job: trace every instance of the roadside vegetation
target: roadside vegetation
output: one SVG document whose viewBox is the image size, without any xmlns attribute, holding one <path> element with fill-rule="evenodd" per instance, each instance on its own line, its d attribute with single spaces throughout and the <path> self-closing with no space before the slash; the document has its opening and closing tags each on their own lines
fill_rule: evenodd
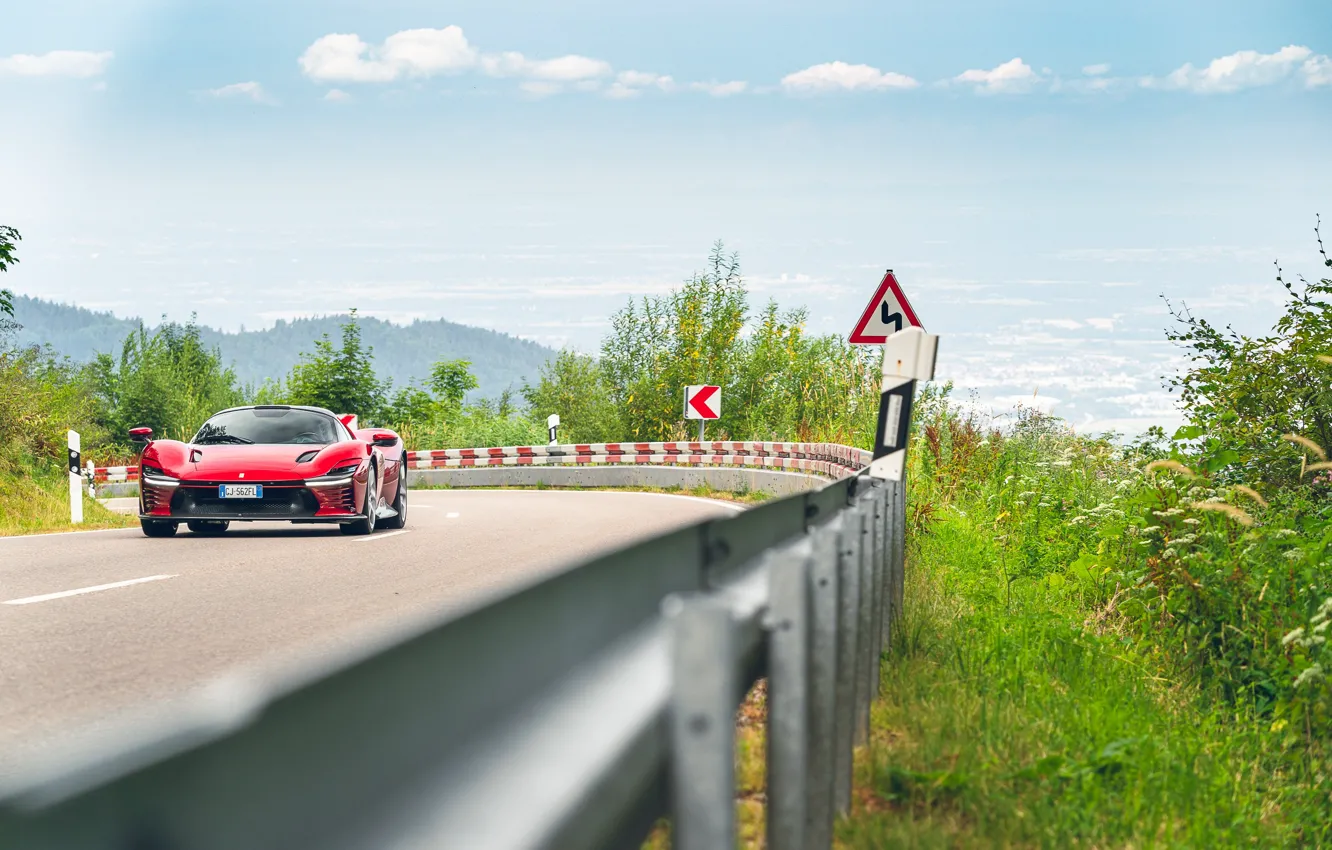
<svg viewBox="0 0 1332 850">
<path fill-rule="evenodd" d="M 953 400 L 948 386 L 927 388 L 917 407 L 909 463 L 907 611 L 886 661 L 869 744 L 858 752 L 852 814 L 837 825 L 839 847 L 1322 847 L 1332 844 L 1332 682 L 1327 636 L 1332 626 L 1332 482 L 1324 429 L 1332 412 L 1332 280 L 1287 282 L 1277 273 L 1289 301 L 1270 334 L 1255 338 L 1219 329 L 1180 306 L 1172 338 L 1191 356 L 1191 366 L 1174 381 L 1188 422 L 1172 435 L 1155 428 L 1133 442 L 1076 434 L 1060 420 L 1029 410 L 995 420 Z M 761 729 L 750 716 L 763 708 L 760 688 L 739 712 L 738 805 L 742 847 L 763 847 Z M 662 827 L 648 846 L 668 846 L 668 829 Z"/>
</svg>

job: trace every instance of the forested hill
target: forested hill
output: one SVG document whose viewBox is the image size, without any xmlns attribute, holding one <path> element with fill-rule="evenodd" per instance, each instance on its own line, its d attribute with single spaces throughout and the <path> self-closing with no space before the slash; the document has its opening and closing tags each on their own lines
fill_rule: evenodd
<svg viewBox="0 0 1332 850">
<path fill-rule="evenodd" d="M 535 382 L 540 366 L 555 353 L 544 346 L 493 331 L 442 320 L 419 321 L 403 326 L 364 316 L 360 321 L 364 343 L 373 347 L 376 373 L 382 378 L 391 377 L 396 387 L 426 377 L 433 362 L 444 359 L 470 359 L 482 395 L 495 396 L 507 387 L 519 389 L 525 379 Z M 284 378 L 303 352 L 313 352 L 313 342 L 326 332 L 337 344 L 345 315 L 279 322 L 272 328 L 234 333 L 221 332 L 206 326 L 206 316 L 200 319 L 202 341 L 221 350 L 223 361 L 232 364 L 240 381 L 258 383 L 267 378 Z M 18 333 L 19 343 L 49 343 L 56 351 L 79 361 L 90 360 L 98 351 L 118 355 L 123 339 L 140 321 L 19 295 L 15 302 L 15 318 L 23 327 Z"/>
</svg>

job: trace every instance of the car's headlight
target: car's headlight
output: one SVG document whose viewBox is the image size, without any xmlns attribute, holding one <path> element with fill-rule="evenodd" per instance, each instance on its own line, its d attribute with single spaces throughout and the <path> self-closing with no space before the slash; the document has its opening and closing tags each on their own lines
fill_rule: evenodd
<svg viewBox="0 0 1332 850">
<path fill-rule="evenodd" d="M 141 485 L 163 488 L 176 488 L 179 484 L 179 479 L 166 475 L 163 470 L 159 467 L 148 464 L 142 464 L 140 471 Z"/>
<path fill-rule="evenodd" d="M 360 466 L 360 461 L 349 463 L 342 463 L 334 467 L 322 476 L 306 479 L 306 485 L 313 487 L 332 487 L 345 486 L 351 483 L 353 474 Z"/>
</svg>

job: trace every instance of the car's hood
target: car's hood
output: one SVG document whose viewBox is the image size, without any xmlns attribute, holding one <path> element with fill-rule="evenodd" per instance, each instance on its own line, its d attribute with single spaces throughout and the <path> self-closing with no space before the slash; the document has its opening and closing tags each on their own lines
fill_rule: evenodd
<svg viewBox="0 0 1332 850">
<path fill-rule="evenodd" d="M 180 477 L 187 479 L 215 481 L 248 480 L 293 480 L 309 478 L 325 474 L 334 463 L 360 459 L 365 453 L 364 445 L 345 442 L 324 446 L 303 444 L 261 445 L 241 445 L 211 444 L 186 446 L 185 463 L 177 465 Z M 298 458 L 316 452 L 314 458 L 298 463 Z"/>
</svg>

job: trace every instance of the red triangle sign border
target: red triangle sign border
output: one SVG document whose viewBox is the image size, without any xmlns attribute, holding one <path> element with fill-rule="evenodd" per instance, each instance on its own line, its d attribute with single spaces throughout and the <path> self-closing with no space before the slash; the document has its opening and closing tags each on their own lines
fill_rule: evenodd
<svg viewBox="0 0 1332 850">
<path fill-rule="evenodd" d="M 874 313 L 886 294 L 891 291 L 901 305 L 910 326 L 923 327 L 913 310 L 894 274 L 890 268 L 885 275 L 848 339 L 850 344 L 882 344 L 886 342 L 887 336 L 867 336 L 864 332 Z"/>
</svg>

